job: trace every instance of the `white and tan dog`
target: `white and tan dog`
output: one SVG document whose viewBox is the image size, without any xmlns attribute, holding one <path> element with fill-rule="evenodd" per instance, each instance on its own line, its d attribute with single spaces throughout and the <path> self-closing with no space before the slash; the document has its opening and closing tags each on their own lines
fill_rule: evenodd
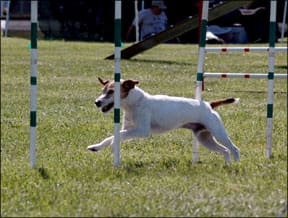
<svg viewBox="0 0 288 218">
<path fill-rule="evenodd" d="M 223 154 L 227 163 L 230 163 L 230 150 L 237 162 L 240 158 L 239 149 L 235 146 L 229 138 L 219 115 L 213 108 L 225 104 L 236 103 L 239 99 L 231 98 L 210 102 L 201 101 L 182 97 L 174 97 L 163 95 L 151 95 L 136 86 L 139 82 L 135 80 L 121 80 L 120 90 L 121 102 L 121 107 L 124 111 L 123 125 L 120 134 L 120 140 L 128 140 L 134 138 L 148 138 L 151 133 L 163 133 L 169 130 L 180 128 L 188 129 L 192 130 L 194 134 L 198 139 L 199 143 L 212 150 L 217 151 Z M 104 113 L 110 112 L 114 105 L 114 81 L 104 80 L 98 78 L 100 82 L 104 87 L 100 96 L 96 99 L 95 104 Z M 88 150 L 93 151 L 97 151 L 113 143 L 114 135 L 103 140 L 101 143 L 88 146 Z"/>
</svg>

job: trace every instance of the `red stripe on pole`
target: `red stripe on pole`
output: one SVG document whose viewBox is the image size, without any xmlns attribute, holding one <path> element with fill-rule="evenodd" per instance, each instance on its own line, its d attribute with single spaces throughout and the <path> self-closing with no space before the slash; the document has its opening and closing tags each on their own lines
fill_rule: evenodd
<svg viewBox="0 0 288 218">
<path fill-rule="evenodd" d="M 221 77 L 223 78 L 227 78 L 227 74 L 222 74 Z"/>
<path fill-rule="evenodd" d="M 227 48 L 222 48 L 222 52 L 227 52 Z"/>
<path fill-rule="evenodd" d="M 245 78 L 250 78 L 250 75 L 249 74 L 245 74 L 244 77 Z"/>
<path fill-rule="evenodd" d="M 244 52 L 249 52 L 250 50 L 250 48 L 244 48 Z"/>
</svg>

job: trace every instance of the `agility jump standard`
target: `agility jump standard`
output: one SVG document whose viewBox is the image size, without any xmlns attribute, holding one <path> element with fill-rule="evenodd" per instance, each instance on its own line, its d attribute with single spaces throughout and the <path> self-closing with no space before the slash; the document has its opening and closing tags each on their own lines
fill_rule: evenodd
<svg viewBox="0 0 288 218">
<path fill-rule="evenodd" d="M 267 130 L 266 134 L 267 138 L 266 155 L 269 159 L 271 157 L 272 149 L 272 122 L 273 114 L 274 82 L 274 78 L 287 78 L 287 75 L 283 74 L 274 74 L 275 58 L 275 51 L 287 51 L 286 47 L 275 48 L 276 28 L 276 8 L 277 0 L 270 0 L 270 11 L 269 34 L 269 48 L 261 48 L 257 47 L 245 48 L 238 47 L 232 48 L 223 48 L 217 47 L 205 48 L 206 43 L 205 39 L 207 30 L 209 0 L 203 0 L 202 12 L 200 37 L 198 59 L 197 71 L 196 92 L 196 99 L 201 100 L 203 81 L 204 77 L 220 77 L 224 78 L 228 77 L 241 78 L 268 78 L 268 86 L 267 109 Z M 209 51 L 219 51 L 224 52 L 231 51 L 235 52 L 242 51 L 246 52 L 255 51 L 268 51 L 269 58 L 268 69 L 268 74 L 248 74 L 244 73 L 240 74 L 236 73 L 204 73 L 204 69 L 205 53 L 205 52 Z M 193 145 L 193 151 L 192 158 L 193 162 L 198 162 L 198 144 L 196 140 L 194 140 Z"/>
<path fill-rule="evenodd" d="M 245 79 L 254 78 L 267 78 L 267 74 L 259 73 L 250 73 L 252 74 L 246 73 L 219 73 L 205 72 L 204 74 L 204 78 L 206 77 L 215 78 L 247 78 Z M 274 78 L 287 78 L 287 74 L 274 74 Z M 204 81 L 204 79 L 202 80 Z"/>
<path fill-rule="evenodd" d="M 244 52 L 261 52 L 265 51 L 269 52 L 269 47 L 265 48 L 266 47 L 207 47 L 206 46 L 205 51 L 210 52 Z M 277 52 L 287 52 L 287 47 L 275 47 L 274 51 Z"/>
<path fill-rule="evenodd" d="M 37 101 L 37 42 L 38 20 L 38 1 L 36 0 L 32 0 L 31 3 L 31 53 L 30 74 L 30 164 L 33 169 L 36 165 L 36 123 Z"/>
<path fill-rule="evenodd" d="M 121 8 L 122 8 L 121 4 L 121 0 L 115 0 L 115 18 L 114 29 L 115 33 L 114 37 L 115 49 L 114 59 L 115 65 L 115 71 L 114 75 L 115 85 L 114 106 L 114 141 L 113 145 L 114 159 L 114 166 L 119 166 L 120 162 L 120 90 L 121 68 Z"/>
</svg>

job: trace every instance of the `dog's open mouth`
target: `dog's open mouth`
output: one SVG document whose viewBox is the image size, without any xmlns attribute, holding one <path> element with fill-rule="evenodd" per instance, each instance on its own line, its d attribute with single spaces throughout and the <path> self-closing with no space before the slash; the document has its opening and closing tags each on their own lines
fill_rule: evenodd
<svg viewBox="0 0 288 218">
<path fill-rule="evenodd" d="M 114 107 L 114 103 L 113 102 L 101 108 L 101 110 L 104 114 L 105 113 L 109 111 Z"/>
</svg>

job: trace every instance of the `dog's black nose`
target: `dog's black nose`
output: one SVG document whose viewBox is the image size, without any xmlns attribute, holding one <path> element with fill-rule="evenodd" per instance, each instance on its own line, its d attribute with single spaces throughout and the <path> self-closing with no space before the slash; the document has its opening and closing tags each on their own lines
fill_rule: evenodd
<svg viewBox="0 0 288 218">
<path fill-rule="evenodd" d="M 101 105 L 101 101 L 95 101 L 95 105 L 98 107 L 102 106 Z"/>
</svg>

